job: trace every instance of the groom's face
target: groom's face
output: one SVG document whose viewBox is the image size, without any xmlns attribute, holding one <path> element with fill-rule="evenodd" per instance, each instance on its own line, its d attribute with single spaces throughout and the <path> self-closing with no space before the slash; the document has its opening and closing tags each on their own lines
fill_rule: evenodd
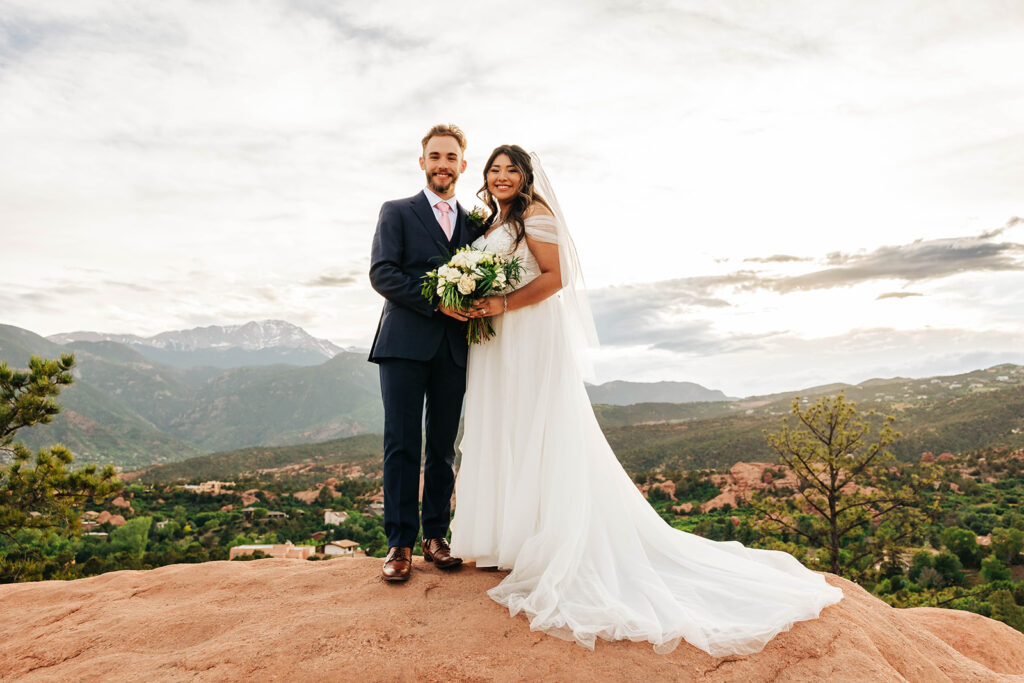
<svg viewBox="0 0 1024 683">
<path fill-rule="evenodd" d="M 463 158 L 462 151 L 457 140 L 450 136 L 435 136 L 430 138 L 425 146 L 423 155 L 419 160 L 421 168 L 425 171 L 428 187 L 439 196 L 446 197 L 453 193 L 457 179 L 466 167 L 466 162 Z"/>
</svg>

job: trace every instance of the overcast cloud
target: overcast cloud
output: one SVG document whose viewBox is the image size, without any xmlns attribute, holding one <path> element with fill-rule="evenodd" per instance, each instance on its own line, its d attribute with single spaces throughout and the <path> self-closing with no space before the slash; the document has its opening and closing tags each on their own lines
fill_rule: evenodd
<svg viewBox="0 0 1024 683">
<path fill-rule="evenodd" d="M 423 184 L 416 160 L 420 136 L 434 122 L 455 121 L 469 134 L 468 169 L 458 186 L 460 202 L 472 206 L 485 156 L 498 143 L 515 142 L 540 152 L 572 227 L 600 320 L 603 378 L 694 379 L 735 392 L 764 382 L 735 361 L 759 353 L 817 352 L 819 342 L 861 329 L 894 330 L 894 359 L 906 334 L 935 329 L 968 331 L 952 356 L 901 350 L 908 363 L 930 358 L 936 373 L 952 358 L 994 358 L 1022 347 L 1024 208 L 1024 81 L 1024 5 L 1013 3 L 855 2 L 614 2 L 525 0 L 513 8 L 460 1 L 437 6 L 410 1 L 354 4 L 312 0 L 128 3 L 112 0 L 0 0 L 0 237 L 5 266 L 0 275 L 0 321 L 45 334 L 80 329 L 151 335 L 165 330 L 270 318 L 288 320 L 344 346 L 369 344 L 382 302 L 367 282 L 369 244 L 381 201 L 415 193 Z M 849 365 L 867 372 L 874 361 L 850 348 Z"/>
</svg>

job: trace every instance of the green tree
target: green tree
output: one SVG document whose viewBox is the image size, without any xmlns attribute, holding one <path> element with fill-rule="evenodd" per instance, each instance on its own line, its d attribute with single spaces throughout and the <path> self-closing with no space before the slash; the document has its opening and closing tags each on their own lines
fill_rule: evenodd
<svg viewBox="0 0 1024 683">
<path fill-rule="evenodd" d="M 936 571 L 943 579 L 944 585 L 963 585 L 965 582 L 965 576 L 962 570 L 962 566 L 961 562 L 957 556 L 951 552 L 945 551 L 935 556 L 933 566 Z"/>
<path fill-rule="evenodd" d="M 929 568 L 934 568 L 934 563 L 933 554 L 927 550 L 919 550 L 913 555 L 908 572 L 908 577 L 913 581 L 918 581 L 923 570 Z"/>
<path fill-rule="evenodd" d="M 148 542 L 149 531 L 152 523 L 152 517 L 137 517 L 128 521 L 123 525 L 113 530 L 109 537 L 112 552 L 124 551 L 135 557 L 142 558 Z"/>
<path fill-rule="evenodd" d="M 973 530 L 960 527 L 949 527 L 942 532 L 941 539 L 944 546 L 950 551 L 958 556 L 964 566 L 976 568 L 980 559 L 982 549 L 977 542 L 977 537 Z"/>
<path fill-rule="evenodd" d="M 832 573 L 843 575 L 856 571 L 864 559 L 893 554 L 897 544 L 913 537 L 919 530 L 911 511 L 920 498 L 915 489 L 930 481 L 930 474 L 911 473 L 910 481 L 903 481 L 887 448 L 899 435 L 893 428 L 894 417 L 882 417 L 878 433 L 872 437 L 872 423 L 878 422 L 873 410 L 861 416 L 855 405 L 841 393 L 834 397 L 822 397 L 803 410 L 800 397 L 794 399 L 790 415 L 783 419 L 782 430 L 765 434 L 767 441 L 782 462 L 796 474 L 800 482 L 796 495 L 789 498 L 777 498 L 761 493 L 752 500 L 765 526 L 779 528 L 803 536 L 810 544 L 824 549 L 826 558 L 822 564 Z M 845 543 L 861 538 L 884 521 L 891 523 L 884 550 L 865 540 L 844 557 L 842 551 Z M 898 512 L 902 511 L 903 519 L 893 527 Z"/>
<path fill-rule="evenodd" d="M 996 556 L 990 556 L 981 561 L 981 568 L 980 572 L 983 578 L 988 582 L 1007 580 L 1011 579 L 1011 573 L 1008 567 Z"/>
<path fill-rule="evenodd" d="M 1024 531 L 1017 528 L 995 528 L 992 532 L 992 538 L 990 546 L 993 554 L 998 557 L 1007 564 L 1015 564 L 1019 555 L 1024 549 Z"/>
<path fill-rule="evenodd" d="M 325 485 L 321 487 L 316 498 L 316 503 L 321 507 L 329 508 L 333 506 L 334 500 L 333 488 Z"/>
<path fill-rule="evenodd" d="M 100 472 L 94 464 L 77 470 L 70 469 L 74 457 L 63 444 L 41 449 L 35 455 L 22 443 L 14 440 L 19 429 L 49 423 L 61 408 L 54 400 L 63 387 L 72 384 L 73 355 L 64 353 L 58 361 L 31 357 L 27 371 L 14 371 L 4 362 L 0 362 L 0 535 L 20 548 L 19 532 L 26 529 L 53 529 L 68 533 L 78 532 L 78 509 L 88 501 L 100 502 L 122 485 L 109 465 Z M 17 580 L 18 571 L 3 572 Z M 0 563 L 9 562 L 6 553 Z"/>
<path fill-rule="evenodd" d="M 1012 593 L 1006 589 L 993 592 L 989 597 L 988 602 L 992 605 L 991 618 L 1001 621 L 1018 630 L 1024 631 L 1024 609 L 1015 603 Z"/>
</svg>

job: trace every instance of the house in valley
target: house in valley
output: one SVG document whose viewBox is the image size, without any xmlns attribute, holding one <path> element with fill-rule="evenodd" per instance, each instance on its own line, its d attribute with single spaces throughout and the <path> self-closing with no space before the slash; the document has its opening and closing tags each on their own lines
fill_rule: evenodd
<svg viewBox="0 0 1024 683">
<path fill-rule="evenodd" d="M 360 544 L 352 540 L 344 539 L 345 540 L 334 541 L 321 545 L 317 546 L 317 552 L 329 556 L 350 556 L 360 549 Z"/>
<path fill-rule="evenodd" d="M 348 513 L 343 511 L 336 511 L 329 509 L 324 509 L 324 525 L 339 525 L 344 523 L 348 518 Z"/>
</svg>

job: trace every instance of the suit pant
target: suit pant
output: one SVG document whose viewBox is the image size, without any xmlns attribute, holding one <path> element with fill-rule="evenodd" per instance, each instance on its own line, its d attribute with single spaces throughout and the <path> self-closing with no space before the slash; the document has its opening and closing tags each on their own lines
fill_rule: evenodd
<svg viewBox="0 0 1024 683">
<path fill-rule="evenodd" d="M 389 546 L 414 546 L 419 528 L 419 484 L 424 406 L 426 400 L 426 440 L 423 470 L 422 525 L 424 538 L 444 537 L 448 532 L 455 479 L 455 445 L 465 388 L 465 369 L 454 362 L 447 339 L 443 339 L 435 356 L 427 361 L 394 358 L 380 359 L 379 366 L 382 395 L 385 413 L 383 478 L 385 531 Z"/>
</svg>

